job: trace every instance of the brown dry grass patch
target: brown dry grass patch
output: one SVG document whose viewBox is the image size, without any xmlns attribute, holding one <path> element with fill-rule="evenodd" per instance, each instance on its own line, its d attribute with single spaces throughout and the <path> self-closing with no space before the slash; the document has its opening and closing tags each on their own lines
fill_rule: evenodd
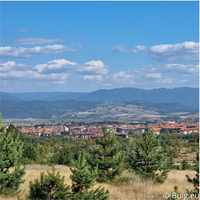
<svg viewBox="0 0 200 200">
<path fill-rule="evenodd" d="M 96 188 L 100 185 L 106 189 L 108 189 L 110 193 L 109 196 L 109 200 L 148 200 L 164 199 L 162 195 L 166 192 L 171 193 L 174 189 L 174 185 L 178 186 L 180 194 L 181 192 L 185 193 L 187 189 L 191 190 L 194 189 L 193 185 L 187 181 L 186 174 L 193 178 L 197 172 L 191 171 L 171 170 L 168 177 L 163 184 L 155 184 L 150 181 L 143 181 L 130 183 L 130 182 L 126 183 L 122 185 L 98 184 L 93 187 Z M 25 181 L 26 180 L 24 184 L 21 184 L 20 188 L 22 191 L 20 195 L 21 198 L 25 198 L 25 195 L 28 194 L 29 188 L 29 181 L 39 178 L 41 172 L 46 172 L 46 170 L 37 165 L 28 168 L 24 177 Z M 63 166 L 55 166 L 55 170 L 60 172 L 60 176 L 65 176 L 65 183 L 71 186 L 71 182 L 70 175 L 71 173 L 69 167 Z M 1 200 L 17 200 L 17 197 L 2 197 Z M 48 169 L 52 169 L 49 167 L 45 168 Z"/>
</svg>

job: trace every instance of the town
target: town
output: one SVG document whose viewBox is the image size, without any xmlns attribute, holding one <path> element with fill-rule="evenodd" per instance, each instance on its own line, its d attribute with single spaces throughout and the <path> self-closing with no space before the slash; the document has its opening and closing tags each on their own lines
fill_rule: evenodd
<svg viewBox="0 0 200 200">
<path fill-rule="evenodd" d="M 138 124 L 134 125 L 124 124 L 119 124 L 107 125 L 108 130 L 113 134 L 126 138 L 128 138 L 129 132 L 131 131 L 142 133 L 149 128 L 150 129 L 152 129 L 155 134 L 158 135 L 162 132 L 168 131 L 171 133 L 176 132 L 184 134 L 197 133 L 199 132 L 199 123 L 197 122 L 185 123 L 187 122 L 178 123 L 174 121 L 171 121 L 167 122 L 158 122 L 153 124 L 151 123 L 147 125 L 145 124 Z M 19 130 L 26 135 L 33 135 L 46 136 L 48 137 L 54 135 L 71 135 L 76 138 L 81 138 L 85 139 L 90 138 L 103 137 L 101 131 L 103 127 L 104 126 L 90 125 L 76 125 L 66 124 L 68 125 L 54 126 L 22 126 Z"/>
</svg>

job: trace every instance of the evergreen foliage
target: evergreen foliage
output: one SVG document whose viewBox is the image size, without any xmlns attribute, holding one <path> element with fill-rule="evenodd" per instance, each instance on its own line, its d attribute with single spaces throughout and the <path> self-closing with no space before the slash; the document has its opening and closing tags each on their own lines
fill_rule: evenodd
<svg viewBox="0 0 200 200">
<path fill-rule="evenodd" d="M 185 160 L 182 160 L 181 164 L 182 162 L 182 170 L 188 170 L 192 168 L 190 164 L 189 165 L 187 159 L 183 159 Z"/>
<path fill-rule="evenodd" d="M 0 127 L 0 194 L 9 195 L 14 195 L 20 192 L 21 191 L 17 191 L 21 183 L 22 183 L 26 180 L 21 179 L 25 173 L 25 165 L 22 169 L 20 163 L 21 163 L 23 148 L 23 143 L 21 140 L 21 134 L 18 129 L 16 129 L 13 125 L 8 123 L 6 126 Z M 13 168 L 11 173 L 11 168 Z"/>
<path fill-rule="evenodd" d="M 117 142 L 116 137 L 115 135 L 112 135 L 110 131 L 107 131 L 107 127 L 105 126 L 102 130 L 103 138 L 99 138 L 96 143 L 100 144 L 98 148 L 94 148 L 91 152 L 91 156 L 89 158 L 89 163 L 92 167 L 94 170 L 98 165 L 98 174 L 97 181 L 102 182 L 108 181 L 112 181 L 114 180 L 116 176 L 120 175 L 123 171 L 123 166 L 125 158 L 124 154 L 122 153 L 122 149 L 121 145 Z"/>
<path fill-rule="evenodd" d="M 164 153 L 160 147 L 160 142 L 156 137 L 156 136 L 153 131 L 148 128 L 143 134 L 138 134 L 137 136 L 136 145 L 134 150 L 135 151 L 130 153 L 129 158 L 129 162 L 131 170 L 132 169 L 142 177 L 142 178 L 147 179 L 152 179 L 157 182 L 162 183 L 167 177 L 168 173 L 170 170 L 170 163 L 171 162 L 167 161 L 167 157 Z"/>
<path fill-rule="evenodd" d="M 91 170 L 91 167 L 88 165 L 87 160 L 85 154 L 80 154 L 77 161 L 76 162 L 74 161 L 73 163 L 74 169 L 70 168 L 72 175 L 70 175 L 70 177 L 72 180 L 72 194 L 73 194 L 71 199 L 98 199 L 107 200 L 109 192 L 108 193 L 108 189 L 105 193 L 103 187 L 102 189 L 100 185 L 96 190 L 91 190 L 89 191 L 87 190 L 93 186 L 94 186 L 95 181 L 97 176 L 97 172 L 98 168 L 96 166 L 95 170 Z"/>
<path fill-rule="evenodd" d="M 38 153 L 36 148 L 32 145 L 26 145 L 24 148 L 23 157 L 26 158 L 30 159 L 31 160 L 36 161 L 37 155 Z"/>
<path fill-rule="evenodd" d="M 47 170 L 47 175 L 43 175 L 45 174 L 41 172 L 40 181 L 37 179 L 33 181 L 35 182 L 30 181 L 29 187 L 30 189 L 29 194 L 27 197 L 27 199 L 41 200 L 42 199 L 48 200 L 59 199 L 65 199 L 69 197 L 70 195 L 70 187 L 64 184 L 64 175 L 61 179 L 61 177 L 58 171 L 57 174 L 55 174 L 54 165 L 52 167 L 52 173 L 51 173 L 48 171 Z"/>
<path fill-rule="evenodd" d="M 65 146 L 62 147 L 64 148 L 59 149 L 59 151 L 55 153 L 54 154 L 50 159 L 50 164 L 54 163 L 55 164 L 59 164 L 59 165 L 61 164 L 69 166 L 71 165 L 71 161 L 73 158 L 73 154 L 71 148 L 65 145 Z"/>
</svg>

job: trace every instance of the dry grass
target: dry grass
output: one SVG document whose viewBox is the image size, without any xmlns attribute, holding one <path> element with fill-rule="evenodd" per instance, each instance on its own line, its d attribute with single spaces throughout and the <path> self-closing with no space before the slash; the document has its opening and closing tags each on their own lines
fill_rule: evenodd
<svg viewBox="0 0 200 200">
<path fill-rule="evenodd" d="M 118 185 L 102 184 L 96 184 L 94 188 L 96 188 L 101 185 L 110 191 L 109 199 L 114 200 L 145 200 L 149 199 L 153 200 L 164 199 L 162 195 L 166 192 L 170 193 L 174 191 L 174 187 L 176 184 L 179 188 L 179 192 L 185 193 L 187 189 L 192 190 L 193 186 L 191 183 L 187 182 L 187 178 L 184 176 L 187 174 L 193 178 L 197 172 L 193 171 L 190 171 L 172 170 L 169 175 L 166 181 L 162 184 L 155 184 L 151 181 L 142 181 L 138 176 L 134 175 L 127 174 L 127 172 L 124 172 L 123 176 L 132 176 L 132 181 L 128 182 L 123 185 Z M 21 184 L 20 188 L 22 191 L 20 197 L 24 199 L 29 190 L 28 185 L 29 187 L 29 181 L 39 178 L 41 172 L 45 172 L 47 170 L 51 170 L 51 167 L 35 165 L 27 166 L 26 173 L 24 179 L 26 180 L 24 184 Z M 69 177 L 71 173 L 69 168 L 65 166 L 55 166 L 55 170 L 60 172 L 61 176 L 65 176 L 65 183 L 71 186 L 71 181 L 70 177 Z M 17 200 L 17 197 L 5 197 L 1 200 Z"/>
</svg>

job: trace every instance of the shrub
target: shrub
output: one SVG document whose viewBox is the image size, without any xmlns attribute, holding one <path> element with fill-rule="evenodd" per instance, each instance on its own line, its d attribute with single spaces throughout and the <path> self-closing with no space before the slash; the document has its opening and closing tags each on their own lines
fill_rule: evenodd
<svg viewBox="0 0 200 200">
<path fill-rule="evenodd" d="M 64 184 L 64 175 L 61 179 L 61 177 L 58 171 L 56 175 L 55 174 L 54 166 L 52 166 L 52 172 L 51 174 L 48 170 L 46 175 L 44 177 L 44 173 L 41 173 L 40 180 L 40 182 L 37 178 L 33 183 L 31 180 L 29 186 L 30 190 L 29 195 L 25 198 L 30 199 L 40 200 L 43 199 L 51 199 L 49 200 L 56 199 L 65 199 L 69 197 L 70 195 L 70 187 Z"/>
</svg>

